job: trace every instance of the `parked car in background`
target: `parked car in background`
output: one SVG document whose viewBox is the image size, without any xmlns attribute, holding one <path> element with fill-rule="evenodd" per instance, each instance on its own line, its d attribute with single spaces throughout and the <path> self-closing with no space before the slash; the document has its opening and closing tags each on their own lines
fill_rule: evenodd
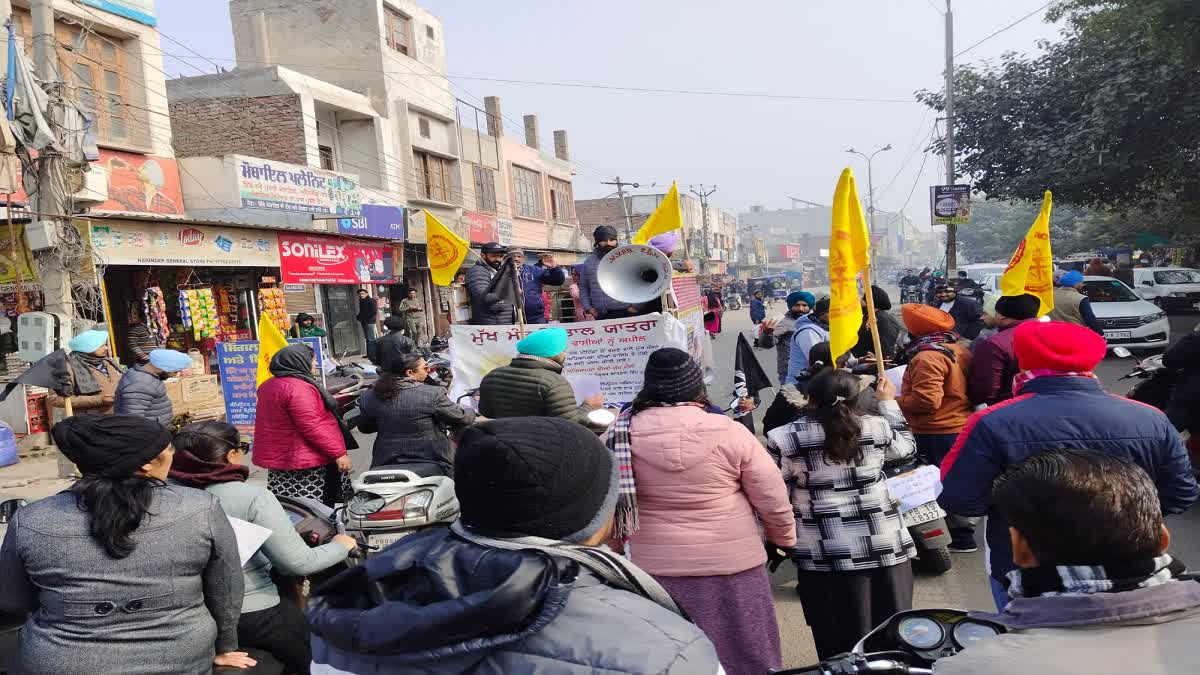
<svg viewBox="0 0 1200 675">
<path fill-rule="evenodd" d="M 1153 302 L 1164 310 L 1179 310 L 1200 309 L 1200 271 L 1194 269 L 1170 267 L 1133 268 L 1133 285 L 1137 295 L 1146 300 Z"/>
<path fill-rule="evenodd" d="M 1100 276 L 1085 276 L 1082 291 L 1091 299 L 1091 306 L 1110 348 L 1121 346 L 1132 349 L 1164 348 L 1169 344 L 1170 328 L 1166 312 L 1153 303 L 1140 298 L 1126 284 L 1112 277 Z"/>
</svg>

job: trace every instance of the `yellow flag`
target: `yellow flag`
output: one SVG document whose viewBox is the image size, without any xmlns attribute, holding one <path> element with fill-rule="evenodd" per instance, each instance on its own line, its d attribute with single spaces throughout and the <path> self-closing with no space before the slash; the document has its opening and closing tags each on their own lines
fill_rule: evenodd
<svg viewBox="0 0 1200 675">
<path fill-rule="evenodd" d="M 441 286 L 447 286 L 451 284 L 469 249 L 469 244 L 439 221 L 431 212 L 425 210 L 427 249 L 431 278 L 434 284 Z"/>
<path fill-rule="evenodd" d="M 633 237 L 631 243 L 646 245 L 651 238 L 664 233 L 679 229 L 683 226 L 678 193 L 676 185 L 674 181 L 670 189 L 659 205 Z"/>
<path fill-rule="evenodd" d="M 846 167 L 841 175 L 836 188 L 832 208 L 832 223 L 829 254 L 830 304 L 829 318 L 831 355 L 835 360 L 854 346 L 857 341 L 863 318 L 856 281 L 856 275 L 869 265 L 869 240 L 852 170 Z"/>
<path fill-rule="evenodd" d="M 1037 296 L 1041 301 L 1038 317 L 1042 316 L 1054 309 L 1053 278 L 1053 260 L 1050 241 L 1049 220 L 1052 208 L 1052 195 L 1050 191 L 1045 191 L 1039 215 L 1012 256 L 1000 281 L 1001 295 L 1006 296 L 1014 296 L 1027 293 Z"/>
<path fill-rule="evenodd" d="M 264 311 L 260 316 L 258 327 L 259 344 L 256 387 L 272 377 L 269 368 L 271 359 L 278 351 L 287 346 L 286 339 Z"/>
</svg>

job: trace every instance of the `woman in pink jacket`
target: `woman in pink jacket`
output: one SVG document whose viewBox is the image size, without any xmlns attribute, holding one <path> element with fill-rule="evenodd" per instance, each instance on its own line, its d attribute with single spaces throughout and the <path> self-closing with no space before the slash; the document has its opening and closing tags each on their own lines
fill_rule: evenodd
<svg viewBox="0 0 1200 675">
<path fill-rule="evenodd" d="M 795 524 L 783 479 L 765 449 L 743 425 L 727 417 L 706 412 L 707 396 L 700 367 L 682 350 L 666 347 L 649 355 L 643 388 L 630 407 L 618 417 L 606 439 L 617 460 L 621 476 L 615 530 L 617 537 L 628 538 L 633 561 L 660 581 L 716 646 L 720 660 L 729 675 L 762 673 L 781 668 L 782 658 L 763 537 L 757 523 L 762 520 L 767 546 L 789 548 L 796 542 Z"/>
<path fill-rule="evenodd" d="M 277 496 L 314 498 L 330 506 L 342 501 L 351 489 L 349 472 L 353 466 L 346 450 L 356 448 L 357 444 L 338 416 L 336 403 L 331 395 L 319 386 L 312 373 L 315 361 L 312 349 L 306 344 L 292 344 L 275 353 L 270 363 L 271 378 L 258 388 L 252 459 L 255 465 L 268 469 L 267 489 Z"/>
</svg>

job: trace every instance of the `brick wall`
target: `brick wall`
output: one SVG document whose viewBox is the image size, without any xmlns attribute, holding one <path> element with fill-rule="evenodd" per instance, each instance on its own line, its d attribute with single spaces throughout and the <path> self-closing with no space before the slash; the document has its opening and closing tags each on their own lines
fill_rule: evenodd
<svg viewBox="0 0 1200 675">
<path fill-rule="evenodd" d="M 301 165 L 307 165 L 304 131 L 305 123 L 298 94 L 274 96 L 193 100 L 169 103 L 171 122 L 176 158 L 239 154 Z"/>
<path fill-rule="evenodd" d="M 584 235 L 589 241 L 593 230 L 599 225 L 608 225 L 616 228 L 624 234 L 627 225 L 624 211 L 618 198 L 613 198 L 581 200 L 575 200 L 576 216 Z M 633 228 L 638 228 L 645 221 L 646 216 L 633 215 L 632 220 Z"/>
</svg>

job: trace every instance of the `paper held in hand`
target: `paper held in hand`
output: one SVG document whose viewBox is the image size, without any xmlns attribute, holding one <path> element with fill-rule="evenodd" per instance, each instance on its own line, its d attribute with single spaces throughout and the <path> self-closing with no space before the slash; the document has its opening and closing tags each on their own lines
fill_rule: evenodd
<svg viewBox="0 0 1200 675">
<path fill-rule="evenodd" d="M 928 465 L 886 480 L 889 493 L 901 503 L 901 510 L 906 511 L 936 500 L 942 489 L 942 484 L 940 478 L 940 468 Z"/>
</svg>

